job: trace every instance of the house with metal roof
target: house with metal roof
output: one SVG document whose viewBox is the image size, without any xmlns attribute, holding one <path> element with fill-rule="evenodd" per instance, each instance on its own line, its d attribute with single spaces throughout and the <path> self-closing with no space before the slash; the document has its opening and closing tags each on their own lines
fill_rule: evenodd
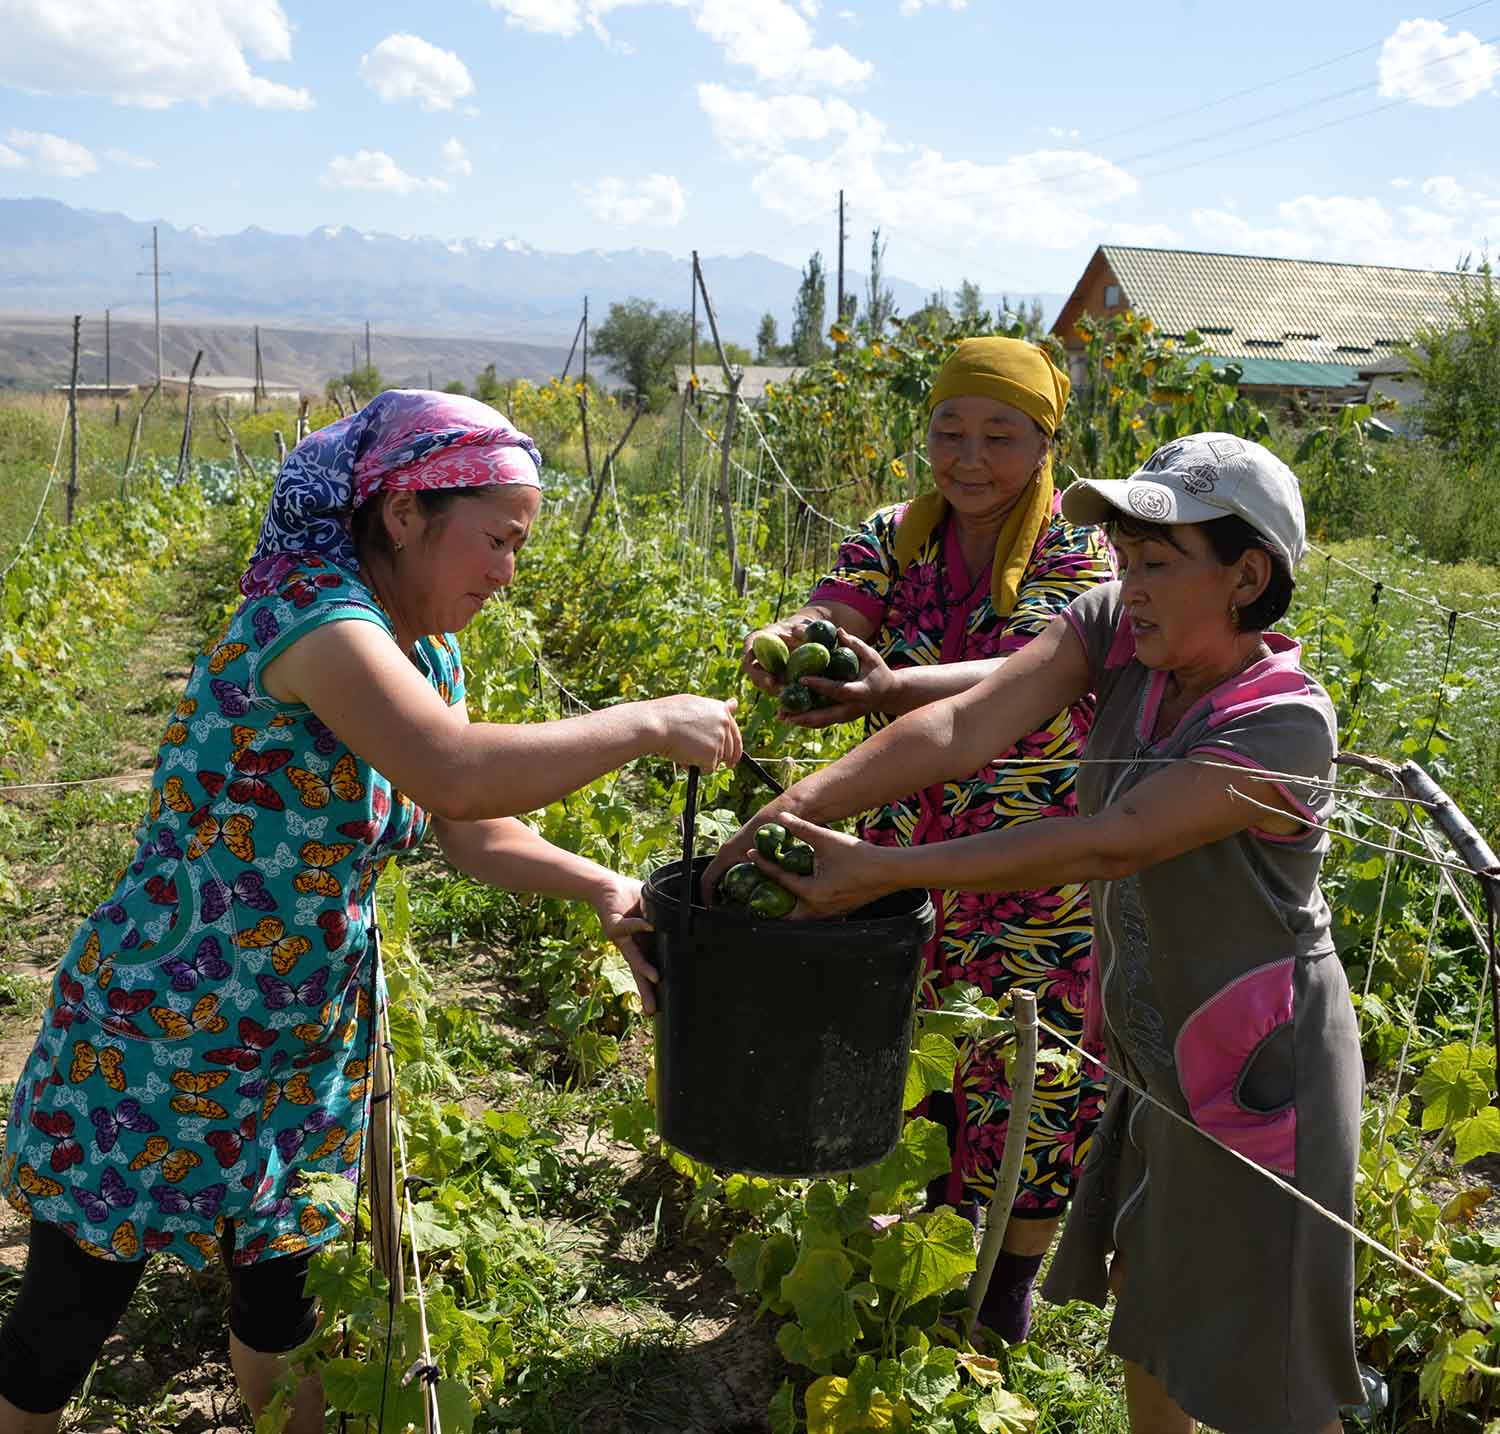
<svg viewBox="0 0 1500 1434">
<path fill-rule="evenodd" d="M 759 403 L 764 399 L 767 386 L 781 386 L 793 381 L 804 371 L 799 367 L 768 365 L 745 365 L 739 366 L 741 371 L 740 397 L 748 402 Z M 723 397 L 728 394 L 728 384 L 718 363 L 700 363 L 697 369 L 698 393 L 707 396 Z M 693 372 L 690 365 L 674 365 L 674 390 L 680 392 L 686 387 Z"/>
<path fill-rule="evenodd" d="M 1298 396 L 1336 402 L 1367 397 L 1370 370 L 1393 356 L 1423 326 L 1445 327 L 1452 319 L 1452 301 L 1468 277 L 1462 273 L 1103 244 L 1096 251 L 1052 327 L 1069 352 L 1074 382 L 1084 381 L 1083 341 L 1074 329 L 1081 314 L 1105 319 L 1128 310 L 1150 319 L 1163 334 L 1179 337 L 1196 330 L 1217 369 L 1234 362 L 1242 371 L 1241 386 L 1261 399 Z"/>
</svg>

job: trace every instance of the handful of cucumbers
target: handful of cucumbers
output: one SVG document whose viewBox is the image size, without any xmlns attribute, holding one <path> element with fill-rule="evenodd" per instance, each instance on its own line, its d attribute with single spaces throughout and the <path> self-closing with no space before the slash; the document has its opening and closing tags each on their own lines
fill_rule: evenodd
<svg viewBox="0 0 1500 1434">
<path fill-rule="evenodd" d="M 796 897 L 753 863 L 743 862 L 732 867 L 721 877 L 717 889 L 718 901 L 727 907 L 744 909 L 756 916 L 768 919 L 779 919 L 788 915 L 796 905 Z M 814 863 L 814 850 L 805 843 L 792 838 L 779 823 L 767 823 L 757 830 L 755 838 L 757 850 L 787 871 L 800 875 L 812 875 Z"/>
<path fill-rule="evenodd" d="M 839 645 L 837 627 L 825 619 L 817 619 L 805 624 L 800 642 L 790 650 L 780 637 L 770 633 L 760 634 L 753 643 L 754 655 L 762 667 L 787 683 L 781 694 L 781 712 L 790 715 L 804 713 L 830 704 L 830 699 L 806 686 L 802 679 L 809 676 L 820 676 L 830 681 L 847 682 L 859 676 L 859 658 L 850 647 Z"/>
</svg>

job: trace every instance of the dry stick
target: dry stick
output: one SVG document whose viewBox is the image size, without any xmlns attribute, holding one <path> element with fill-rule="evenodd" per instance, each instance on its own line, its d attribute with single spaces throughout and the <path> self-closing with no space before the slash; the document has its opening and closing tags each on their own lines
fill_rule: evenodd
<svg viewBox="0 0 1500 1434">
<path fill-rule="evenodd" d="M 1017 1048 L 1010 1106 L 1000 1168 L 986 1218 L 985 1232 L 967 1295 L 966 1325 L 971 1334 L 999 1257 L 1019 1185 L 1026 1144 L 1026 1136 L 1035 1087 L 1038 1039 L 1036 1000 L 1034 992 L 1017 989 L 1012 992 L 1014 1027 Z"/>
<path fill-rule="evenodd" d="M 183 429 L 176 480 L 180 483 L 186 480 L 191 459 L 194 386 L 197 371 L 204 353 L 203 349 L 199 349 L 191 366 L 186 393 Z"/>
<path fill-rule="evenodd" d="M 79 429 L 77 405 L 77 393 L 81 324 L 81 315 L 75 315 L 73 321 L 73 337 L 72 366 L 69 393 L 69 419 L 70 453 L 69 477 L 66 489 L 66 521 L 68 525 L 72 524 L 78 491 L 78 461 Z"/>
<path fill-rule="evenodd" d="M 142 402 L 136 414 L 124 464 L 121 475 L 121 499 L 126 498 L 128 483 L 138 451 L 146 410 L 161 389 L 159 379 L 151 388 Z"/>
<path fill-rule="evenodd" d="M 579 536 L 578 551 L 582 552 L 591 526 L 600 503 L 606 482 L 613 486 L 613 463 L 624 447 L 645 409 L 646 403 L 644 396 L 638 396 L 636 407 L 627 426 L 622 435 L 605 457 L 598 480 L 594 483 L 590 504 Z M 579 401 L 584 414 L 585 430 L 587 418 L 584 400 L 581 395 Z M 616 492 L 616 504 L 618 509 L 618 496 Z"/>
<path fill-rule="evenodd" d="M 398 1303 L 405 1299 L 404 1272 L 395 1194 L 395 1162 L 391 1128 L 399 1114 L 394 1110 L 392 1057 L 385 1041 L 377 1040 L 375 1044 L 372 1095 L 368 1137 L 369 1197 L 372 1255 L 375 1266 L 390 1282 L 393 1300 Z"/>
<path fill-rule="evenodd" d="M 299 444 L 308 434 L 308 423 L 309 399 L 305 396 L 300 396 L 296 430 L 296 440 Z"/>
<path fill-rule="evenodd" d="M 277 450 L 278 468 L 286 463 L 287 451 L 285 440 L 281 430 L 277 429 L 273 431 L 273 439 Z"/>
<path fill-rule="evenodd" d="M 729 446 L 734 429 L 739 401 L 739 387 L 743 374 L 730 365 L 721 340 L 716 315 L 697 254 L 696 249 L 693 253 L 693 269 L 714 343 L 725 379 L 729 386 L 729 406 L 726 420 L 719 481 L 719 497 L 724 523 L 733 584 L 738 595 L 745 594 L 747 573 L 739 564 L 728 482 Z"/>
<path fill-rule="evenodd" d="M 345 394 L 349 404 L 350 412 L 351 416 L 359 412 L 361 406 L 352 386 L 345 385 Z"/>
<path fill-rule="evenodd" d="M 237 474 L 243 481 L 254 477 L 254 471 L 247 454 L 245 453 L 229 420 L 228 416 L 221 407 L 215 407 L 213 411 L 216 428 L 220 428 L 230 448 Z"/>
</svg>

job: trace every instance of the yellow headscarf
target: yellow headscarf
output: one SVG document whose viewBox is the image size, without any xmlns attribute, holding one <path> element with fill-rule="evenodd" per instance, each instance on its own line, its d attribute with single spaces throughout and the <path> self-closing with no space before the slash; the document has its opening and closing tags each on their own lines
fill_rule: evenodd
<svg viewBox="0 0 1500 1434">
<path fill-rule="evenodd" d="M 954 397 L 980 396 L 994 398 L 1025 412 L 1051 437 L 1060 425 L 1070 392 L 1070 382 L 1039 346 L 1020 340 L 1002 337 L 976 337 L 961 342 L 936 375 L 928 401 L 929 416 L 939 403 Z M 997 540 L 991 578 L 991 602 L 998 617 L 1012 613 L 1027 564 L 1044 527 L 1051 521 L 1054 491 L 1050 452 L 1037 476 L 1007 516 Z M 898 570 L 904 570 L 943 520 L 949 505 L 935 490 L 913 500 L 900 520 L 894 544 Z"/>
</svg>

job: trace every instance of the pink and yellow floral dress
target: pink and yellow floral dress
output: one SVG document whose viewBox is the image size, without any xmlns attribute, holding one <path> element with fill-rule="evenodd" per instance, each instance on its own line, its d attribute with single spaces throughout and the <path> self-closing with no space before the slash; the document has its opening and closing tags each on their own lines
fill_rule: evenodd
<svg viewBox="0 0 1500 1434">
<path fill-rule="evenodd" d="M 951 521 L 940 522 L 903 571 L 897 567 L 895 535 L 907 504 L 880 509 L 843 544 L 833 570 L 812 593 L 812 599 L 854 606 L 878 626 L 871 643 L 893 669 L 1000 657 L 1023 648 L 1080 594 L 1114 577 L 1109 549 L 1100 531 L 1064 522 L 1054 500 L 1052 522 L 1042 530 L 1020 583 L 1013 611 L 1002 617 L 991 603 L 991 572 L 969 573 Z M 1041 1017 L 1076 1040 L 1082 1037 L 1085 998 L 1092 957 L 1092 928 L 1087 887 L 1069 886 L 1013 893 L 932 891 L 938 926 L 928 950 L 922 999 L 933 1004 L 943 986 L 966 981 L 997 997 L 1019 985 L 1035 992 Z M 861 817 L 862 839 L 885 845 L 911 845 L 959 838 L 1076 810 L 1076 761 L 1092 720 L 1092 701 L 1075 705 L 967 779 L 928 788 Z M 1037 1219 L 1058 1215 L 1065 1207 L 1101 1106 L 1103 1086 L 1083 1074 L 1044 1064 L 1040 1068 L 1015 1213 Z M 1000 1051 L 965 1040 L 953 1086 L 954 1164 L 939 1197 L 951 1202 L 990 1199 L 1007 1127 L 1010 1095 Z M 894 719 L 877 713 L 866 720 L 869 733 Z"/>
</svg>

